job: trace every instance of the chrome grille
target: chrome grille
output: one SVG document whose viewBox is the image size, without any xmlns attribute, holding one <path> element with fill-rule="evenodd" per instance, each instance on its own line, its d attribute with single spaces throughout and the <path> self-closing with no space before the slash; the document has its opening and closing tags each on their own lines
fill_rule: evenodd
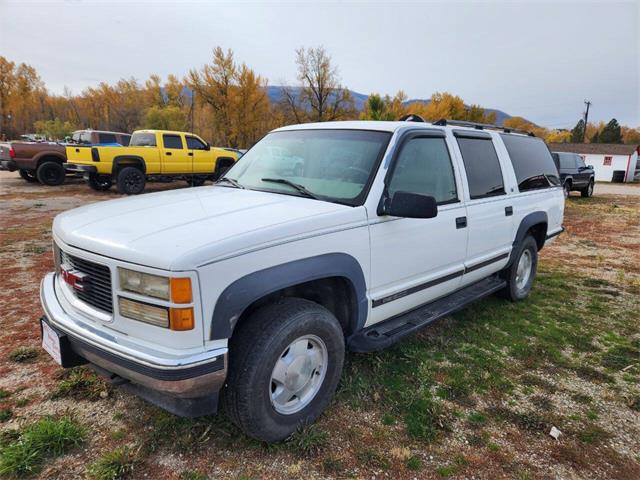
<svg viewBox="0 0 640 480">
<path fill-rule="evenodd" d="M 86 291 L 72 290 L 75 296 L 84 302 L 98 309 L 109 313 L 113 313 L 113 304 L 111 274 L 110 269 L 106 266 L 73 256 L 61 250 L 60 257 L 61 263 L 64 264 L 89 276 L 89 287 Z"/>
</svg>

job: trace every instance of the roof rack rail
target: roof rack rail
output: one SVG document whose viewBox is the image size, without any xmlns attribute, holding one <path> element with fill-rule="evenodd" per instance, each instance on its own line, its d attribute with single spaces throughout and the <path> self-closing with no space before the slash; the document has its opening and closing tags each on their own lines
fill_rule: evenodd
<svg viewBox="0 0 640 480">
<path fill-rule="evenodd" d="M 420 122 L 424 123 L 426 121 L 419 115 L 410 113 L 401 117 L 399 120 L 400 121 Z"/>
<path fill-rule="evenodd" d="M 459 126 L 473 128 L 480 130 L 488 129 L 495 130 L 500 130 L 506 133 L 517 133 L 535 137 L 534 133 L 529 131 L 490 124 L 458 120 L 449 120 L 444 118 L 432 123 L 435 125 L 442 126 L 452 125 L 453 126 Z"/>
</svg>

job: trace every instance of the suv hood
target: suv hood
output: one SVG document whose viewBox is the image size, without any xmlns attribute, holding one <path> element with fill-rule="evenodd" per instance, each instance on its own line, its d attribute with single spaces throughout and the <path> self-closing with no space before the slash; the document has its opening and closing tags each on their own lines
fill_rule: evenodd
<svg viewBox="0 0 640 480">
<path fill-rule="evenodd" d="M 169 270 L 190 270 L 200 265 L 278 243 L 365 221 L 366 215 L 364 207 L 353 207 L 296 196 L 216 186 L 209 186 L 162 192 L 103 202 L 85 206 L 62 213 L 55 218 L 53 226 L 54 237 L 69 245 L 98 254 L 142 265 Z"/>
</svg>

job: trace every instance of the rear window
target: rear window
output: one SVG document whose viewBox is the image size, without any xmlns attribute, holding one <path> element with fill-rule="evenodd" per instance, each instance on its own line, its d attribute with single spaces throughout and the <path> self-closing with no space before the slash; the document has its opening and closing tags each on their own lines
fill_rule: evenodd
<svg viewBox="0 0 640 480">
<path fill-rule="evenodd" d="M 560 185 L 560 182 L 558 170 L 549 150 L 543 140 L 535 137 L 507 134 L 500 134 L 508 152 L 515 172 L 518 185 L 520 191 L 526 191 Z M 560 161 L 562 166 L 562 155 L 560 155 Z"/>
<path fill-rule="evenodd" d="M 99 133 L 98 136 L 99 143 L 104 144 L 108 144 L 117 143 L 116 135 L 115 134 L 105 133 Z"/>
<path fill-rule="evenodd" d="M 499 161 L 491 138 L 471 138 L 462 136 L 458 136 L 457 141 L 461 151 L 466 172 L 471 199 L 477 199 L 492 196 L 505 194 L 503 179 Z"/>
<path fill-rule="evenodd" d="M 151 146 L 156 147 L 156 137 L 154 133 L 145 133 L 141 132 L 139 133 L 134 133 L 131 137 L 130 141 L 129 146 L 139 146 L 137 147 L 146 146 Z"/>
<path fill-rule="evenodd" d="M 576 167 L 575 157 L 573 154 L 559 153 L 552 154 L 557 158 L 556 165 L 558 165 L 560 169 L 572 169 Z"/>
</svg>

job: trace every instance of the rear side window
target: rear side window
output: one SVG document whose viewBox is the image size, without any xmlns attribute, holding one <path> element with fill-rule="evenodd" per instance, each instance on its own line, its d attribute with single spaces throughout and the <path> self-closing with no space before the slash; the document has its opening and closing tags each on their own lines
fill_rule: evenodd
<svg viewBox="0 0 640 480">
<path fill-rule="evenodd" d="M 558 170 L 549 150 L 543 140 L 535 137 L 509 134 L 500 134 L 508 152 L 515 172 L 520 192 L 560 185 Z M 562 155 L 560 155 L 561 166 L 562 164 Z"/>
<path fill-rule="evenodd" d="M 415 193 L 434 197 L 439 205 L 458 201 L 454 172 L 444 138 L 414 138 L 404 144 L 396 162 L 388 190 L 391 196 L 398 191 Z"/>
<path fill-rule="evenodd" d="M 206 146 L 203 142 L 196 138 L 195 137 L 187 136 L 186 138 L 187 144 L 187 148 L 190 149 L 201 150 L 205 150 Z"/>
<path fill-rule="evenodd" d="M 182 138 L 178 135 L 174 135 L 165 134 L 163 137 L 163 144 L 165 149 L 183 149 Z"/>
<path fill-rule="evenodd" d="M 150 146 L 154 147 L 157 146 L 156 141 L 156 135 L 153 133 L 144 132 L 146 133 L 140 132 L 142 133 L 134 133 L 131 137 L 130 141 L 129 146 L 143 147 L 144 146 Z"/>
<path fill-rule="evenodd" d="M 128 146 L 130 144 L 131 136 L 132 135 L 121 135 L 120 137 L 121 139 L 119 143 L 124 146 Z"/>
<path fill-rule="evenodd" d="M 108 144 L 117 143 L 116 135 L 115 134 L 103 133 L 99 133 L 98 136 L 99 143 L 104 144 Z"/>
<path fill-rule="evenodd" d="M 81 132 L 79 138 L 79 143 L 81 144 L 90 145 L 93 143 L 92 134 L 91 132 Z"/>
<path fill-rule="evenodd" d="M 561 153 L 556 155 L 560 156 L 559 157 L 559 168 L 564 169 L 571 169 L 575 168 L 576 164 L 575 160 L 575 156 L 571 154 L 565 154 Z"/>
<path fill-rule="evenodd" d="M 457 136 L 457 141 L 461 151 L 463 160 L 465 167 L 471 199 L 476 199 L 505 194 L 504 184 L 501 170 L 498 158 L 490 136 L 486 138 L 482 137 L 473 138 L 461 136 Z"/>
</svg>

